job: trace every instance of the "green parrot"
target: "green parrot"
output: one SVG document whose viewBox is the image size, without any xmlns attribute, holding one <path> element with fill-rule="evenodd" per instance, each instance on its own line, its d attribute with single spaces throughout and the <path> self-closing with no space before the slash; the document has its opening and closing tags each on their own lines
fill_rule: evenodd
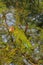
<svg viewBox="0 0 43 65">
<path fill-rule="evenodd" d="M 24 31 L 17 27 L 15 27 L 14 31 L 14 35 L 16 39 L 16 43 L 18 43 L 20 40 L 22 44 L 27 48 L 33 49 L 32 45 L 25 35 Z"/>
</svg>

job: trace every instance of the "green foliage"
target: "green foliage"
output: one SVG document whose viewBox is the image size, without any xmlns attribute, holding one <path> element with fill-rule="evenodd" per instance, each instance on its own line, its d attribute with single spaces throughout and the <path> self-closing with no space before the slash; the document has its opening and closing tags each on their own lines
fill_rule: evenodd
<svg viewBox="0 0 43 65">
<path fill-rule="evenodd" d="M 43 29 L 36 26 L 36 25 L 33 20 L 33 23 L 30 18 L 28 16 L 30 13 L 34 15 L 34 16 L 39 13 L 42 12 L 43 4 L 42 5 L 43 2 L 41 2 L 41 5 L 39 5 L 39 0 L 35 1 L 37 0 L 34 0 L 34 2 L 31 0 L 0 0 L 4 2 L 0 3 L 0 6 L 3 8 L 0 8 L 0 13 L 1 13 L 5 15 L 0 19 L 2 19 L 2 23 L 1 21 L 2 25 L 0 23 L 0 28 L 4 28 L 0 31 L 0 65 L 6 65 L 4 64 L 9 65 L 11 63 L 13 63 L 15 65 L 25 65 L 25 62 L 23 60 L 25 59 L 27 63 L 27 60 L 31 61 L 28 63 L 32 64 L 36 64 L 35 63 L 38 65 L 43 64 L 43 57 L 42 59 L 43 55 Z M 6 23 L 6 17 L 3 17 L 6 16 L 4 13 L 7 13 L 5 12 L 2 13 L 3 10 L 7 11 L 8 8 L 10 10 L 9 6 L 13 6 L 15 11 L 15 13 L 13 14 L 17 14 L 13 16 L 15 16 L 16 20 L 16 24 L 15 22 L 16 26 L 14 26 L 14 32 L 12 31 L 13 32 L 9 32 L 9 27 Z M 26 29 L 26 23 L 30 23 L 28 25 L 28 30 L 29 28 L 30 32 L 26 31 L 26 33 L 24 28 L 23 30 L 19 25 L 25 25 L 25 27 Z M 2 39 L 2 35 L 4 35 L 4 37 L 6 37 L 7 41 L 6 43 L 4 39 Z M 34 29 L 39 31 L 37 32 L 33 31 L 35 32 L 31 31 L 31 29 Z M 3 29 L 6 28 L 6 30 Z M 34 44 L 32 44 L 33 41 Z M 37 50 L 38 47 L 39 50 Z M 12 40 L 13 38 L 13 42 Z M 37 59 L 38 57 L 38 61 Z"/>
<path fill-rule="evenodd" d="M 0 2 L 0 13 L 1 13 L 5 10 L 7 10 L 6 5 L 2 2 Z"/>
</svg>

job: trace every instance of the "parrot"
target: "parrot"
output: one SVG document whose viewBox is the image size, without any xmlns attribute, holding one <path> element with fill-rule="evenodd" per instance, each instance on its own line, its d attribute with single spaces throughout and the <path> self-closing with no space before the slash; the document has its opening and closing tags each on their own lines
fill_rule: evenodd
<svg viewBox="0 0 43 65">
<path fill-rule="evenodd" d="M 20 40 L 23 45 L 27 48 L 29 48 L 33 50 L 32 44 L 30 42 L 27 38 L 23 30 L 19 28 L 16 26 L 14 30 L 14 35 L 16 39 L 17 44 L 19 40 Z"/>
</svg>

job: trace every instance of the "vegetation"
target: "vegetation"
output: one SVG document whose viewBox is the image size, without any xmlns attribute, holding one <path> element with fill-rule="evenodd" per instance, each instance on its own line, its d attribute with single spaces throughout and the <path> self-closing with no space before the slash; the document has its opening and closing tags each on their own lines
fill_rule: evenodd
<svg viewBox="0 0 43 65">
<path fill-rule="evenodd" d="M 43 1 L 37 0 L 1 0 L 0 3 L 0 65 L 31 65 L 29 64 L 34 65 L 43 65 Z"/>
</svg>

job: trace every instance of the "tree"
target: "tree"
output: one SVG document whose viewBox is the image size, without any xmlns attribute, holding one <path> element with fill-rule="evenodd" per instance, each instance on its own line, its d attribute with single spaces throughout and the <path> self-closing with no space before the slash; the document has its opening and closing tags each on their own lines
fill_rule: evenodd
<svg viewBox="0 0 43 65">
<path fill-rule="evenodd" d="M 3 3 L 6 4 L 7 8 L 11 9 L 10 8 L 9 6 L 13 6 L 15 10 L 16 10 L 14 14 L 16 13 L 16 15 L 14 15 L 16 18 L 16 27 L 15 25 L 11 26 L 8 26 L 7 21 L 6 23 L 7 18 L 6 20 L 6 14 L 8 13 L 4 12 L 2 14 L 4 15 L 0 18 L 1 20 L 0 29 L 1 27 L 0 34 L 0 65 L 8 65 L 12 64 L 13 65 L 13 64 L 18 65 L 26 65 L 24 64 L 29 65 L 29 63 L 33 65 L 37 64 L 38 65 L 40 61 L 41 64 L 43 61 L 42 62 L 43 58 L 42 59 L 43 54 L 42 52 L 43 50 L 42 51 L 43 47 L 41 44 L 41 47 L 39 43 L 38 45 L 38 40 L 41 41 L 39 40 L 43 41 L 42 39 L 43 37 L 43 33 L 42 29 L 40 30 L 41 29 L 38 27 L 34 26 L 35 24 L 32 26 L 31 24 L 30 27 L 30 34 L 32 34 L 30 37 L 28 36 L 29 37 L 28 39 L 26 33 L 28 32 L 29 35 L 29 32 L 27 31 L 28 29 L 28 25 L 29 27 L 28 22 L 29 22 L 28 15 L 31 13 L 33 13 L 34 16 L 36 12 L 37 13 L 36 9 L 37 11 L 38 9 L 37 8 L 37 4 L 36 0 L 3 0 Z M 25 25 L 26 27 L 25 26 L 25 31 L 22 29 L 21 25 Z M 37 31 L 35 32 L 33 28 L 33 31 L 31 31 L 31 27 L 34 28 L 37 28 L 35 30 Z M 33 45 L 33 46 L 29 43 L 32 41 L 33 42 L 31 43 L 35 43 L 35 47 L 34 44 Z M 40 52 L 38 51 L 36 53 L 37 48 L 38 49 L 41 51 Z M 37 36 L 39 35 L 39 33 L 41 34 L 41 36 Z M 32 21 L 29 23 L 33 24 L 31 22 L 33 21 L 29 20 Z M 40 48 L 42 49 L 40 50 L 39 47 Z M 37 59 L 38 56 L 38 61 Z M 40 31 L 42 31 L 40 32 L 38 31 Z M 6 40 L 7 38 L 7 42 Z M 34 51 L 33 49 L 34 47 Z M 41 55 L 41 59 L 40 57 Z M 11 19 L 10 20 L 11 22 Z"/>
</svg>

